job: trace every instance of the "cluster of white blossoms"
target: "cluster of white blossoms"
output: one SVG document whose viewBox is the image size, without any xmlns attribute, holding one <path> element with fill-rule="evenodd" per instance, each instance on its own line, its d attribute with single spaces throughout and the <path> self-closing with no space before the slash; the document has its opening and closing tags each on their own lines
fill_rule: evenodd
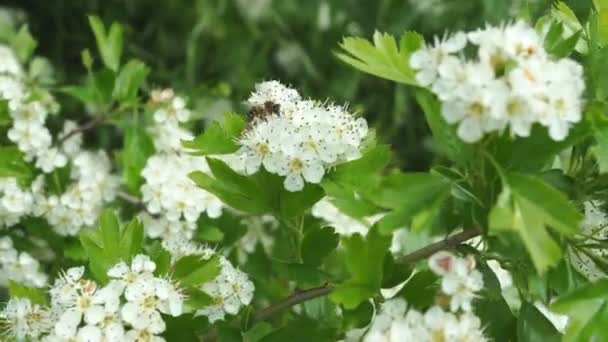
<svg viewBox="0 0 608 342">
<path fill-rule="evenodd" d="M 602 203 L 598 201 L 588 201 L 584 203 L 584 218 L 581 224 L 580 236 L 585 237 L 583 244 L 590 245 L 599 245 L 599 242 L 604 241 L 608 238 L 608 217 L 600 208 Z M 578 272 L 591 281 L 595 281 L 607 277 L 607 273 L 601 269 L 592 258 L 608 260 L 608 251 L 604 248 L 590 248 L 582 247 L 578 248 L 571 246 L 569 252 L 572 264 Z M 585 248 L 583 251 L 581 248 Z"/>
<path fill-rule="evenodd" d="M 16 144 L 20 151 L 24 153 L 25 160 L 35 161 L 35 165 L 44 172 L 48 173 L 67 164 L 68 158 L 60 149 L 52 144 L 52 136 L 45 124 L 48 114 L 57 110 L 57 105 L 50 95 L 37 93 L 28 88 L 24 79 L 23 69 L 12 50 L 4 45 L 0 45 L 0 89 L 0 99 L 8 102 L 9 113 L 12 120 L 12 125 L 7 134 L 8 139 Z"/>
<path fill-rule="evenodd" d="M 410 64 L 415 71 L 418 84 L 432 90 L 442 103 L 442 114 L 447 123 L 458 124 L 457 134 L 464 141 L 470 143 L 479 141 L 486 133 L 503 131 L 508 128 L 512 136 L 528 137 L 534 124 L 538 123 L 547 128 L 552 140 L 560 141 L 566 138 L 570 128 L 582 119 L 583 92 L 585 87 L 582 66 L 569 58 L 553 59 L 543 47 L 544 38 L 526 23 L 519 21 L 512 24 L 497 27 L 491 26 L 467 33 L 459 32 L 442 39 L 436 39 L 434 44 L 426 46 L 410 55 Z M 464 50 L 468 50 L 470 45 L 477 51 L 474 59 L 466 59 Z"/>
<path fill-rule="evenodd" d="M 256 85 L 256 91 L 252 93 L 247 102 L 252 108 L 252 119 L 248 128 L 238 141 L 242 147 L 236 154 L 239 160 L 239 165 L 233 165 L 238 171 L 248 174 L 254 174 L 263 166 L 268 172 L 285 177 L 284 186 L 289 191 L 301 191 L 306 183 L 319 183 L 328 169 L 340 163 L 358 158 L 362 143 L 368 132 L 367 122 L 362 118 L 356 118 L 343 107 L 310 100 L 303 100 L 297 91 L 287 87 L 276 81 L 268 81 Z"/>
<path fill-rule="evenodd" d="M 9 333 L 18 340 L 28 339 L 38 341 L 52 342 L 67 341 L 88 341 L 92 342 L 111 341 L 150 341 L 161 342 L 165 339 L 159 336 L 167 328 L 161 314 L 177 317 L 182 314 L 184 296 L 175 282 L 168 278 L 154 277 L 155 264 L 146 255 L 136 255 L 130 265 L 121 262 L 107 271 L 111 281 L 104 287 L 100 287 L 94 281 L 82 278 L 85 267 L 77 267 L 69 269 L 58 277 L 49 292 L 51 298 L 49 307 L 32 304 L 28 299 L 12 298 L 1 315 Z"/>
<path fill-rule="evenodd" d="M 40 263 L 27 252 L 20 252 L 14 248 L 13 241 L 8 237 L 2 237 L 0 240 L 0 286 L 4 287 L 8 287 L 9 280 L 31 287 L 41 288 L 47 284 L 47 276 L 40 268 Z"/>
<path fill-rule="evenodd" d="M 446 311 L 439 306 L 433 306 L 425 312 L 421 312 L 413 308 L 408 309 L 406 301 L 400 298 L 385 301 L 375 317 L 362 340 L 364 342 L 396 342 L 407 341 L 430 342 L 438 341 L 455 342 L 463 341 L 474 342 L 484 342 L 488 340 L 483 334 L 481 322 L 477 316 L 470 312 L 464 312 L 459 315 Z"/>
<path fill-rule="evenodd" d="M 17 223 L 26 215 L 30 214 L 34 199 L 31 191 L 21 189 L 16 178 L 0 178 L 0 228 L 13 226 Z"/>
<path fill-rule="evenodd" d="M 141 173 L 145 181 L 141 187 L 142 199 L 146 207 L 147 212 L 155 217 L 147 216 L 146 232 L 149 237 L 165 239 L 191 237 L 193 232 L 196 228 L 196 222 L 203 212 L 212 218 L 220 217 L 224 205 L 219 199 L 210 193 L 198 187 L 187 175 L 194 171 L 210 172 L 205 158 L 187 155 L 181 146 L 181 140 L 193 140 L 193 135 L 179 125 L 190 119 L 190 111 L 186 107 L 183 99 L 175 95 L 173 91 L 169 89 L 152 91 L 149 103 L 155 110 L 153 114 L 154 124 L 150 129 L 153 136 L 157 153 L 150 157 Z"/>
<path fill-rule="evenodd" d="M 424 312 L 419 311 L 413 308 L 408 309 L 406 301 L 401 298 L 389 299 L 384 303 L 368 328 L 362 340 L 366 342 L 380 342 L 415 341 L 425 342 L 440 341 L 458 341 L 481 342 L 487 341 L 482 328 L 480 319 L 472 313 L 471 300 L 475 297 L 475 293 L 483 288 L 483 282 L 481 273 L 475 269 L 475 263 L 473 257 L 459 258 L 448 252 L 438 252 L 429 259 L 429 266 L 432 271 L 441 276 L 441 290 L 443 294 L 450 297 L 449 308 L 445 309 L 440 305 L 433 305 Z"/>
<path fill-rule="evenodd" d="M 158 89 L 151 91 L 148 104 L 155 109 L 153 116 L 155 124 L 148 129 L 154 139 L 154 143 L 155 147 L 158 152 L 173 152 L 182 150 L 181 140 L 191 140 L 195 137 L 190 132 L 179 125 L 186 122 L 190 119 L 191 112 L 186 106 L 186 101 L 182 98 L 176 95 L 172 89 Z"/>
<path fill-rule="evenodd" d="M 213 300 L 212 304 L 196 312 L 197 315 L 203 315 L 207 317 L 211 323 L 224 319 L 226 314 L 236 315 L 240 311 L 241 307 L 249 305 L 252 301 L 255 288 L 253 282 L 250 281 L 247 274 L 236 268 L 224 257 L 220 257 L 220 264 L 221 270 L 219 275 L 213 280 L 204 284 L 200 289 L 208 294 Z"/>
<path fill-rule="evenodd" d="M 83 229 L 95 225 L 104 205 L 115 198 L 121 181 L 118 176 L 111 173 L 112 165 L 106 153 L 100 150 L 96 152 L 86 151 L 77 152 L 71 161 L 70 181 L 65 192 L 59 195 L 45 195 L 41 187 L 34 194 L 35 202 L 34 215 L 43 216 L 58 234 L 66 236 L 75 236 Z"/>
<path fill-rule="evenodd" d="M 475 259 L 471 255 L 464 258 L 460 258 L 446 251 L 442 251 L 433 255 L 429 260 L 429 266 L 432 271 L 441 277 L 441 289 L 444 294 L 450 297 L 450 311 L 455 312 L 461 310 L 467 312 L 471 311 L 471 302 L 476 296 L 476 292 L 480 291 L 483 287 L 483 278 L 481 272 L 475 269 Z"/>
</svg>

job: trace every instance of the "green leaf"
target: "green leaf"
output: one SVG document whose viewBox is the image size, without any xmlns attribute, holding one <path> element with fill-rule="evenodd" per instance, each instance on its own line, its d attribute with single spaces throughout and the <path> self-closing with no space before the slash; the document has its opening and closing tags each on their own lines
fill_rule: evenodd
<svg viewBox="0 0 608 342">
<path fill-rule="evenodd" d="M 151 69 L 141 61 L 133 59 L 122 67 L 116 79 L 112 95 L 113 98 L 119 101 L 132 101 L 136 100 L 137 92 L 145 81 Z"/>
<path fill-rule="evenodd" d="M 513 139 L 507 136 L 502 136 L 496 146 L 495 157 L 500 165 L 507 170 L 525 172 L 537 172 L 547 165 L 552 163 L 558 153 L 582 141 L 590 136 L 591 131 L 586 123 L 582 122 L 573 127 L 570 131 L 568 136 L 562 141 L 556 142 L 550 138 L 546 129 L 538 125 L 533 127 L 530 137 Z"/>
<path fill-rule="evenodd" d="M 211 123 L 204 132 L 191 141 L 183 141 L 182 145 L 188 149 L 192 149 L 191 153 L 197 155 L 212 155 L 229 154 L 237 151 L 240 146 L 237 141 L 247 124 L 243 118 L 237 114 L 231 113 L 226 113 L 223 117 L 223 125 L 216 121 Z"/>
<path fill-rule="evenodd" d="M 227 165 L 218 159 L 206 158 L 213 177 L 201 171 L 195 171 L 188 176 L 200 187 L 214 194 L 225 203 L 234 208 L 252 214 L 261 214 L 270 211 L 266 201 L 260 201 L 260 196 L 263 196 L 266 190 L 260 189 L 252 178 L 241 175 L 234 171 Z"/>
<path fill-rule="evenodd" d="M 339 236 L 331 227 L 323 227 L 325 228 L 312 229 L 304 236 L 301 247 L 302 253 L 303 263 L 316 266 L 321 265 L 325 257 L 329 255 L 339 244 Z"/>
<path fill-rule="evenodd" d="M 152 139 L 150 138 L 145 129 L 139 122 L 128 123 L 124 130 L 124 147 L 120 154 L 120 159 L 122 170 L 123 180 L 128 191 L 135 194 L 139 193 L 139 189 L 143 183 L 143 178 L 141 172 L 145 166 L 148 159 L 155 151 Z"/>
<path fill-rule="evenodd" d="M 383 217 L 378 225 L 382 233 L 390 233 L 395 229 L 408 225 L 415 215 L 428 208 L 432 207 L 433 203 L 441 202 L 449 192 L 450 188 L 450 184 L 447 179 L 437 174 L 429 173 L 394 173 L 383 178 L 380 185 L 370 193 L 366 194 L 374 204 L 387 209 L 394 209 L 395 211 Z"/>
<path fill-rule="evenodd" d="M 400 47 L 398 47 L 394 37 L 386 33 L 375 32 L 373 38 L 373 45 L 366 39 L 352 37 L 344 38 L 340 46 L 344 53 L 339 52 L 335 55 L 342 61 L 364 72 L 383 78 L 397 82 L 412 85 L 416 84 L 415 77 L 415 73 L 409 65 L 409 58 L 411 53 L 422 45 L 423 39 L 419 34 L 412 32 L 406 32 L 401 39 Z"/>
<path fill-rule="evenodd" d="M 385 258 L 383 269 L 383 273 L 382 288 L 392 288 L 406 281 L 412 274 L 412 268 L 407 265 L 397 263 L 395 259 L 391 254 L 387 254 Z"/>
<path fill-rule="evenodd" d="M 100 224 L 99 222 L 103 244 L 103 250 L 108 259 L 111 263 L 115 263 L 119 261 L 120 257 L 120 226 L 118 218 L 112 210 L 106 209 L 100 214 Z"/>
<path fill-rule="evenodd" d="M 10 115 L 8 103 L 8 100 L 0 99 L 0 127 L 6 127 L 12 124 L 12 119 Z"/>
<path fill-rule="evenodd" d="M 517 330 L 518 341 L 523 342 L 543 342 L 547 341 L 552 342 L 557 342 L 561 341 L 561 335 L 547 318 L 533 305 L 525 301 L 520 308 Z"/>
<path fill-rule="evenodd" d="M 345 256 L 344 261 L 351 276 L 346 282 L 337 286 L 330 296 L 333 301 L 342 305 L 348 309 L 354 309 L 366 299 L 375 294 L 380 288 L 382 283 L 384 259 L 390 244 L 390 237 L 381 235 L 375 228 L 369 230 L 365 240 L 360 234 L 356 234 L 343 240 L 343 244 L 345 249 Z"/>
<path fill-rule="evenodd" d="M 491 211 L 489 220 L 490 230 L 494 232 L 510 231 L 518 234 L 528 251 L 536 268 L 540 273 L 544 273 L 548 267 L 556 265 L 560 258 L 561 254 L 560 248 L 545 228 L 550 227 L 564 235 L 569 236 L 577 232 L 581 214 L 568 201 L 562 193 L 548 185 L 538 178 L 514 173 L 507 175 L 505 187 L 495 206 Z"/>
<path fill-rule="evenodd" d="M 423 309 L 433 304 L 435 296 L 439 289 L 437 282 L 438 278 L 431 270 L 423 270 L 415 273 L 405 284 L 398 294 L 398 296 L 403 297 L 407 302 L 409 306 L 419 309 Z"/>
<path fill-rule="evenodd" d="M 587 341 L 591 341 L 595 340 L 600 341 L 605 340 L 606 336 L 602 336 L 607 332 L 605 328 L 608 323 L 608 317 L 606 309 L 608 305 L 608 280 L 602 279 L 593 283 L 587 284 L 565 295 L 560 297 L 550 306 L 551 310 L 555 311 L 562 314 L 568 315 L 569 320 L 563 340 L 564 342 Z"/>
<path fill-rule="evenodd" d="M 82 245 L 88 257 L 90 269 L 94 276 L 96 280 L 105 285 L 108 279 L 107 272 L 114 264 L 109 259 L 104 252 L 103 248 L 96 242 L 94 236 L 90 233 L 85 234 L 80 234 L 80 240 Z"/>
<path fill-rule="evenodd" d="M 369 176 L 381 171 L 388 163 L 390 159 L 390 151 L 388 145 L 377 145 L 365 152 L 361 158 L 348 162 L 336 166 L 335 170 L 329 174 L 327 178 L 334 182 L 344 185 L 348 185 L 355 186 L 359 188 L 363 185 L 367 185 L 374 179 Z"/>
<path fill-rule="evenodd" d="M 247 331 L 243 333 L 243 342 L 258 342 L 275 330 L 273 326 L 267 322 L 262 322 L 255 324 L 252 328 Z"/>
<path fill-rule="evenodd" d="M 23 160 L 24 156 L 18 149 L 16 146 L 0 146 L 0 178 L 9 177 L 14 177 L 24 183 L 29 183 L 33 178 L 33 168 Z"/>
<path fill-rule="evenodd" d="M 416 100 L 424 112 L 426 120 L 431 130 L 434 143 L 434 147 L 438 153 L 455 162 L 460 164 L 464 163 L 472 158 L 472 149 L 471 145 L 464 143 L 457 135 L 455 128 L 444 120 L 441 113 L 441 105 L 437 98 L 431 92 L 421 89 L 415 92 Z"/>
<path fill-rule="evenodd" d="M 11 45 L 16 55 L 21 62 L 24 63 L 30 58 L 37 45 L 37 43 L 31 34 L 27 25 L 23 25 L 16 34 L 12 37 L 11 41 Z"/>
<path fill-rule="evenodd" d="M 119 245 L 120 249 L 120 255 L 123 260 L 129 261 L 142 250 L 144 238 L 143 224 L 139 220 L 135 218 L 128 223 L 127 226 L 123 229 Z"/>
<path fill-rule="evenodd" d="M 121 25 L 117 23 L 112 23 L 108 32 L 106 35 L 106 30 L 104 25 L 100 18 L 96 16 L 89 16 L 89 23 L 93 31 L 100 54 L 103 62 L 106 67 L 114 72 L 118 72 L 120 64 L 120 60 L 123 47 L 123 29 Z"/>
<path fill-rule="evenodd" d="M 42 289 L 30 287 L 25 286 L 13 281 L 9 279 L 8 282 L 9 293 L 11 298 L 22 298 L 29 299 L 31 303 L 36 304 L 43 305 L 47 305 L 48 301 L 47 299 L 46 292 Z"/>
<path fill-rule="evenodd" d="M 193 286 L 202 284 L 215 278 L 219 274 L 220 270 L 219 256 L 214 256 L 207 260 L 202 259 L 201 256 L 184 256 L 175 263 L 173 276 L 180 281 L 180 283 L 186 286 Z"/>
<path fill-rule="evenodd" d="M 212 304 L 213 304 L 213 298 L 206 293 L 196 288 L 192 287 L 185 288 L 184 294 L 186 297 L 184 303 L 186 307 L 185 312 L 193 312 L 197 310 L 201 309 Z"/>
</svg>

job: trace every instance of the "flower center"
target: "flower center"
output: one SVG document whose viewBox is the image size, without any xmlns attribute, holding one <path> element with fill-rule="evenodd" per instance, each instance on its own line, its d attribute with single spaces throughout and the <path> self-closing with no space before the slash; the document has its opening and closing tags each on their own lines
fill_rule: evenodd
<svg viewBox="0 0 608 342">
<path fill-rule="evenodd" d="M 301 172 L 304 166 L 303 162 L 299 159 L 295 158 L 296 159 L 292 159 L 289 163 L 289 168 L 292 172 L 296 173 Z"/>
<path fill-rule="evenodd" d="M 265 156 L 269 154 L 270 153 L 270 149 L 269 149 L 267 144 L 262 144 L 262 143 L 257 145 L 257 154 L 261 156 Z"/>
</svg>

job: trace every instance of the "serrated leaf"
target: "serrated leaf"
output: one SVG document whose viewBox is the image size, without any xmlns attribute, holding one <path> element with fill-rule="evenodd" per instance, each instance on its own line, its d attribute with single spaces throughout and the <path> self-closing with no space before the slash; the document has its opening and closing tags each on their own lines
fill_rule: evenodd
<svg viewBox="0 0 608 342">
<path fill-rule="evenodd" d="M 560 297 L 550 306 L 551 310 L 568 315 L 569 320 L 563 340 L 565 342 L 585 341 L 596 340 L 600 341 L 603 339 L 596 339 L 590 338 L 594 335 L 598 337 L 606 331 L 605 327 L 608 322 L 608 318 L 606 315 L 606 307 L 608 303 L 608 280 L 604 279 L 592 283 L 584 285 L 567 294 Z"/>
<path fill-rule="evenodd" d="M 314 229 L 308 232 L 303 239 L 301 249 L 303 262 L 307 264 L 317 266 L 321 264 L 324 258 L 332 252 L 339 244 L 339 236 L 331 227 L 323 227 L 325 228 Z"/>
<path fill-rule="evenodd" d="M 120 59 L 123 47 L 123 29 L 121 25 L 117 23 L 112 23 L 107 33 L 104 25 L 100 18 L 96 16 L 89 16 L 89 23 L 93 31 L 100 54 L 103 62 L 106 67 L 114 72 L 118 72 L 120 64 Z"/>
<path fill-rule="evenodd" d="M 345 263 L 351 276 L 349 280 L 337 286 L 330 296 L 333 301 L 342 305 L 348 309 L 353 309 L 380 289 L 382 283 L 384 259 L 390 244 L 390 237 L 381 235 L 373 226 L 369 231 L 365 239 L 359 234 L 355 234 L 343 240 L 343 244 L 345 249 Z"/>
<path fill-rule="evenodd" d="M 137 96 L 137 92 L 145 81 L 151 69 L 144 63 L 138 60 L 132 59 L 120 69 L 118 76 L 116 78 L 112 96 L 115 99 L 119 101 L 134 101 Z"/>
<path fill-rule="evenodd" d="M 142 250 L 144 237 L 143 224 L 137 219 L 133 219 L 125 227 L 122 232 L 119 247 L 120 245 L 120 255 L 123 260 L 129 261 Z"/>
<path fill-rule="evenodd" d="M 189 153 L 197 155 L 214 155 L 229 154 L 237 151 L 240 146 L 237 142 L 238 138 L 247 125 L 244 119 L 237 114 L 231 113 L 226 113 L 223 117 L 223 122 L 221 125 L 218 121 L 213 122 L 206 128 L 204 132 L 191 141 L 183 141 L 182 145 L 187 148 L 193 150 Z"/>
<path fill-rule="evenodd" d="M 118 218 L 112 210 L 106 209 L 100 214 L 99 223 L 103 244 L 103 250 L 108 259 L 111 263 L 115 263 L 119 261 L 120 255 L 120 241 L 121 237 L 120 232 L 120 225 Z"/>
<path fill-rule="evenodd" d="M 413 50 L 404 50 L 403 47 L 408 48 L 413 48 L 422 45 L 422 37 L 414 33 L 407 33 L 401 39 L 401 50 L 397 45 L 395 38 L 389 34 L 385 33 L 375 32 L 373 38 L 373 44 L 365 39 L 352 37 L 344 38 L 340 46 L 344 53 L 338 52 L 335 55 L 342 61 L 362 71 L 379 77 L 406 84 L 415 85 L 415 73 L 409 65 L 409 57 Z"/>
<path fill-rule="evenodd" d="M 531 176 L 514 173 L 507 176 L 505 187 L 495 206 L 491 211 L 489 220 L 490 230 L 495 232 L 510 231 L 518 234 L 528 251 L 537 270 L 542 273 L 559 261 L 561 254 L 559 246 L 549 234 L 546 229 L 550 227 L 564 235 L 569 236 L 577 232 L 581 215 L 568 201 L 562 193 L 546 184 L 541 179 Z"/>
<path fill-rule="evenodd" d="M 219 256 L 214 256 L 208 260 L 204 260 L 199 256 L 191 255 L 193 256 L 186 256 L 179 259 L 175 264 L 173 274 L 174 278 L 179 280 L 182 285 L 189 286 L 200 285 L 213 279 L 219 274 L 220 270 Z"/>
<path fill-rule="evenodd" d="M 525 342 L 541 342 L 548 341 L 557 342 L 561 341 L 561 335 L 547 318 L 532 304 L 524 302 L 521 307 L 519 312 L 517 333 L 518 341 Z"/>
</svg>

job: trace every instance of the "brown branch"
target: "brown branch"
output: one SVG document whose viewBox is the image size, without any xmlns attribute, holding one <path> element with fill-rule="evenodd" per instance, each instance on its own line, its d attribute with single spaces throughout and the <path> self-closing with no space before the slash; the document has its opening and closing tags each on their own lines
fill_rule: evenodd
<svg viewBox="0 0 608 342">
<path fill-rule="evenodd" d="M 60 144 L 64 142 L 70 138 L 71 137 L 79 133 L 81 133 L 94 128 L 105 121 L 107 119 L 103 116 L 98 116 L 79 127 L 78 127 L 69 132 L 60 138 L 57 143 Z"/>
<path fill-rule="evenodd" d="M 253 317 L 253 322 L 256 322 L 264 320 L 285 309 L 298 304 L 315 298 L 324 296 L 332 292 L 334 286 L 330 284 L 327 284 L 320 287 L 297 291 L 288 297 L 255 313 Z"/>
<path fill-rule="evenodd" d="M 480 228 L 471 228 L 450 236 L 443 240 L 434 243 L 417 250 L 398 259 L 397 262 L 401 264 L 411 264 L 423 260 L 440 251 L 453 248 L 466 241 L 481 234 Z M 319 297 L 327 295 L 333 291 L 334 287 L 331 283 L 320 287 L 298 291 L 286 298 L 261 310 L 254 315 L 253 321 L 255 322 L 267 319 L 277 313 L 294 305 Z"/>
<path fill-rule="evenodd" d="M 481 234 L 480 228 L 473 228 L 467 229 L 450 236 L 443 240 L 434 243 L 419 249 L 396 260 L 398 263 L 409 264 L 425 259 L 429 257 L 437 252 L 455 247 L 461 243 L 466 241 Z"/>
</svg>

